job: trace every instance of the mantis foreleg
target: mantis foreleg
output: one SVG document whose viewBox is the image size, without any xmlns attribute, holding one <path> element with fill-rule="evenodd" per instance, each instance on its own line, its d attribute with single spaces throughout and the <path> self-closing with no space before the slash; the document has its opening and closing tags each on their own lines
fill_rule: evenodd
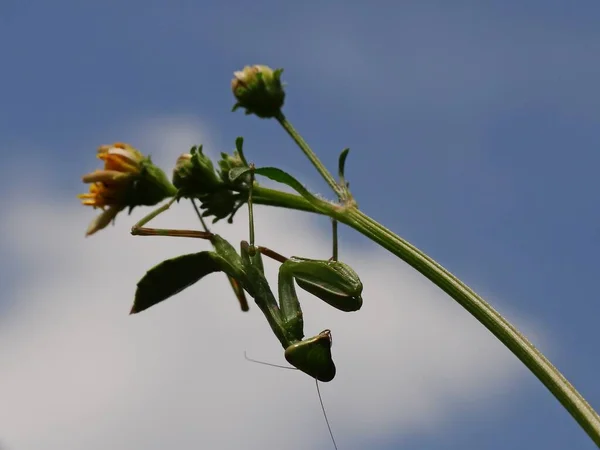
<svg viewBox="0 0 600 450">
<path fill-rule="evenodd" d="M 211 240 L 214 235 L 209 231 L 193 200 L 191 200 L 195 210 L 205 230 L 204 231 L 190 230 L 161 229 L 157 228 L 145 228 L 143 226 L 162 213 L 169 209 L 172 204 L 178 199 L 175 196 L 173 199 L 144 217 L 132 227 L 130 234 L 140 236 L 159 236 L 182 237 L 200 238 L 202 239 Z M 241 310 L 245 312 L 249 310 L 249 306 L 243 290 L 236 279 L 228 276 L 228 280 L 240 305 Z"/>
<path fill-rule="evenodd" d="M 282 289 L 293 290 L 293 279 L 303 289 L 319 298 L 337 309 L 347 312 L 351 312 L 359 310 L 363 304 L 361 295 L 363 286 L 356 272 L 349 266 L 341 261 L 333 260 L 315 260 L 296 257 L 288 258 L 266 247 L 257 246 L 256 250 L 260 253 L 282 263 L 279 273 L 280 297 Z M 291 311 L 297 307 L 292 304 Z"/>
</svg>

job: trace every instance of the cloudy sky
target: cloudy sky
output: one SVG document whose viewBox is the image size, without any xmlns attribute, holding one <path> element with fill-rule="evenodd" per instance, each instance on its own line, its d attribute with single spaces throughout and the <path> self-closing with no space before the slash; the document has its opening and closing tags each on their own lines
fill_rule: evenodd
<svg viewBox="0 0 600 450">
<path fill-rule="evenodd" d="M 79 177 L 99 167 L 94 153 L 98 145 L 120 141 L 132 143 L 170 173 L 178 154 L 202 142 L 210 155 L 232 150 L 236 136 L 245 136 L 247 157 L 259 165 L 274 165 L 290 171 L 315 192 L 327 193 L 327 187 L 276 123 L 230 112 L 233 101 L 229 85 L 233 71 L 255 62 L 283 68 L 288 90 L 285 112 L 326 164 L 334 169 L 340 149 L 351 147 L 346 173 L 362 210 L 428 253 L 475 289 L 530 337 L 596 408 L 600 408 L 597 257 L 600 246 L 600 214 L 597 207 L 600 118 L 600 7 L 596 1 L 449 2 L 249 2 L 8 0 L 0 1 L 0 149 L 2 153 L 0 239 L 0 448 L 10 450 L 257 448 L 332 449 L 312 380 L 303 374 L 248 363 L 243 356 L 284 364 L 283 351 L 256 306 L 242 314 L 222 274 L 213 275 L 174 299 L 136 316 L 128 316 L 136 281 L 150 267 L 165 258 L 209 248 L 206 242 L 180 239 L 131 237 L 127 231 L 147 210 L 117 217 L 116 225 L 86 239 L 84 233 L 95 212 L 79 206 L 76 195 L 86 190 Z M 348 315 L 334 310 L 307 295 L 301 297 L 308 336 L 330 327 L 338 376 L 320 389 L 340 449 L 530 449 L 591 449 L 595 446 L 544 387 L 499 343 L 465 311 L 409 267 L 353 231 L 342 228 L 340 256 L 358 271 L 365 285 L 363 310 Z M 330 246 L 329 222 L 317 217 L 261 207 L 257 211 L 257 241 L 285 254 L 327 258 Z M 197 228 L 190 205 L 180 204 L 156 221 L 161 226 Z M 232 225 L 222 224 L 215 229 L 234 243 L 248 236 L 245 210 Z M 274 284 L 278 265 L 268 265 Z"/>
</svg>

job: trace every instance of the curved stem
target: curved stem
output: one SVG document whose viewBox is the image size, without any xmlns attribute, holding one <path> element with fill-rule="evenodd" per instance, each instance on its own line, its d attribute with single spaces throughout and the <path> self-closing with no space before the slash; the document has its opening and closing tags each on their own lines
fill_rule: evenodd
<svg viewBox="0 0 600 450">
<path fill-rule="evenodd" d="M 428 256 L 357 209 L 349 209 L 346 214 L 341 214 L 339 219 L 396 255 L 409 264 L 447 293 L 470 313 L 502 342 L 513 354 L 519 358 L 559 401 L 582 427 L 596 444 L 600 447 L 600 417 L 575 388 L 541 352 L 523 335 L 493 308 L 465 284 Z"/>
<path fill-rule="evenodd" d="M 275 117 L 290 136 L 296 143 L 311 162 L 316 169 L 330 186 L 335 193 L 339 196 L 342 194 L 340 187 L 334 178 L 318 158 L 301 136 L 287 119 L 281 110 Z"/>
<path fill-rule="evenodd" d="M 575 388 L 541 352 L 523 335 L 490 305 L 465 284 L 439 264 L 420 250 L 353 206 L 346 207 L 330 204 L 331 208 L 326 214 L 351 227 L 397 256 L 425 276 L 449 295 L 471 314 L 506 346 L 548 389 L 582 427 L 593 441 L 600 447 L 600 417 Z M 260 202 L 257 197 L 255 202 L 311 212 L 322 213 L 298 195 L 280 193 L 273 195 L 277 191 L 262 188 Z"/>
</svg>

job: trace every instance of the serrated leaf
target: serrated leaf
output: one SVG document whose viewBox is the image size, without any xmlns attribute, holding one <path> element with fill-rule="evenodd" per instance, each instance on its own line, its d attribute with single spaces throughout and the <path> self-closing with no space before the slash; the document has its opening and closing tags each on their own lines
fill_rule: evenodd
<svg viewBox="0 0 600 450">
<path fill-rule="evenodd" d="M 165 300 L 192 285 L 208 274 L 221 270 L 217 255 L 211 252 L 204 252 L 184 255 L 164 261 L 150 269 L 138 283 L 134 301 L 130 314 L 138 313 Z"/>
</svg>

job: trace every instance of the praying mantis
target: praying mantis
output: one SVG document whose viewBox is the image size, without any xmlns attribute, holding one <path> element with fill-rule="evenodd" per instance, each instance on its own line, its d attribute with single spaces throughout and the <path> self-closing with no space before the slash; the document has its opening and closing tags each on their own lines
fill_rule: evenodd
<svg viewBox="0 0 600 450">
<path fill-rule="evenodd" d="M 252 297 L 265 316 L 272 330 L 284 349 L 284 356 L 291 365 L 319 381 L 328 382 L 335 378 L 336 370 L 331 353 L 332 338 L 330 330 L 325 330 L 313 337 L 304 339 L 303 315 L 294 285 L 294 281 L 304 290 L 314 295 L 335 308 L 345 312 L 358 311 L 362 305 L 362 282 L 350 266 L 333 258 L 329 260 L 316 260 L 297 257 L 287 258 L 265 247 L 255 247 L 251 195 L 250 188 L 248 205 L 250 214 L 250 243 L 242 240 L 239 255 L 229 242 L 220 236 L 212 233 L 205 227 L 205 231 L 145 228 L 144 225 L 170 206 L 176 199 L 147 216 L 131 228 L 131 234 L 142 236 L 164 236 L 197 238 L 210 240 L 215 250 L 182 255 L 162 262 L 148 271 L 138 283 L 131 314 L 138 313 L 174 295 L 197 282 L 210 273 L 225 272 L 241 304 L 245 291 Z M 278 303 L 265 276 L 261 254 L 281 262 L 278 278 Z"/>
</svg>

